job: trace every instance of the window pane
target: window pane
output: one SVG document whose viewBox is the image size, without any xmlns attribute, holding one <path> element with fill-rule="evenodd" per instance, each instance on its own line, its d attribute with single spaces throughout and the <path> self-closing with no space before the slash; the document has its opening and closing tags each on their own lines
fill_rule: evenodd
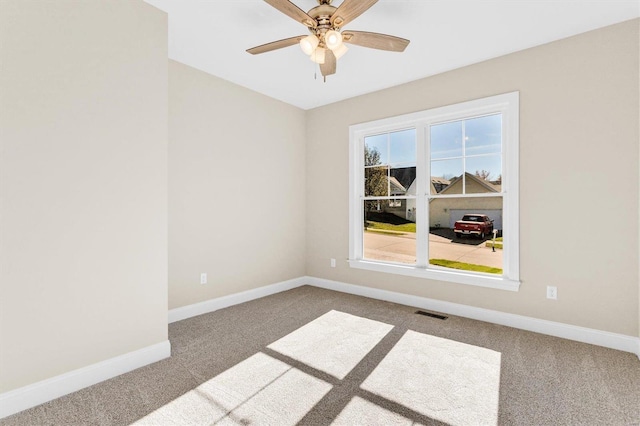
<svg viewBox="0 0 640 426">
<path fill-rule="evenodd" d="M 430 126 L 430 135 L 431 145 L 430 147 L 431 159 L 436 159 L 458 157 L 463 156 L 462 143 L 462 121 L 458 121 L 454 122 L 446 123 Z"/>
<path fill-rule="evenodd" d="M 467 157 L 466 162 L 467 175 L 466 182 L 466 193 L 476 193 L 501 192 L 502 165 L 501 160 L 501 155 L 484 155 L 475 157 Z"/>
<path fill-rule="evenodd" d="M 500 154 L 502 150 L 501 136 L 502 128 L 502 114 L 487 116 L 465 120 L 465 155 L 468 156 L 482 154 Z"/>
<path fill-rule="evenodd" d="M 377 167 L 369 167 L 365 168 L 365 178 L 364 184 L 365 186 L 364 196 L 389 196 L 389 189 L 388 166 L 379 166 Z"/>
<path fill-rule="evenodd" d="M 370 166 L 380 164 L 388 164 L 388 137 L 387 133 L 382 135 L 371 136 L 365 138 L 365 166 Z"/>
<path fill-rule="evenodd" d="M 501 275 L 503 267 L 502 232 L 502 221 L 503 201 L 502 197 L 462 198 L 444 198 L 432 199 L 429 205 L 429 267 L 456 269 L 497 274 Z M 497 230 L 496 248 L 493 252 L 493 229 Z"/>
<path fill-rule="evenodd" d="M 416 129 L 410 129 L 404 131 L 394 132 L 389 134 L 389 163 L 397 165 L 403 164 L 404 165 L 411 165 L 415 167 L 416 161 Z"/>
<path fill-rule="evenodd" d="M 416 195 L 415 181 L 416 175 L 416 166 L 410 167 L 396 167 L 390 169 L 390 195 Z"/>
<path fill-rule="evenodd" d="M 416 245 L 415 232 L 416 224 L 412 221 L 407 219 L 407 214 L 415 205 L 415 200 L 399 200 L 394 201 L 383 200 L 364 201 L 363 257 L 366 259 L 407 264 L 416 264 Z M 400 205 L 396 206 L 398 201 Z"/>
<path fill-rule="evenodd" d="M 452 181 L 448 179 L 440 178 L 432 176 L 431 179 L 431 184 L 430 193 L 432 194 L 436 194 L 440 193 L 451 184 Z M 454 192 L 449 192 L 452 193 Z"/>
<path fill-rule="evenodd" d="M 462 181 L 461 177 L 463 172 L 463 158 L 457 159 L 431 161 L 431 183 L 435 186 L 431 188 L 431 194 L 435 193 L 458 194 L 462 193 Z M 436 185 L 437 178 L 441 183 L 448 182 L 450 183 L 439 191 Z"/>
</svg>

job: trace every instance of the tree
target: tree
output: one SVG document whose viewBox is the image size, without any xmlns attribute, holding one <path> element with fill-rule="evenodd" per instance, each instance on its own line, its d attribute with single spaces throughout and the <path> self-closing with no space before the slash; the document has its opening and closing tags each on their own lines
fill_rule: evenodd
<svg viewBox="0 0 640 426">
<path fill-rule="evenodd" d="M 380 164 L 380 154 L 376 147 L 370 149 L 365 143 L 365 166 L 372 166 Z"/>
<path fill-rule="evenodd" d="M 365 196 L 387 196 L 389 181 L 387 175 L 388 171 L 388 167 L 381 164 L 379 151 L 375 148 L 370 148 L 365 144 L 364 156 L 365 164 Z M 370 211 L 377 210 L 385 206 L 389 202 L 386 200 L 372 200 L 365 202 L 364 210 L 365 220 L 365 228 L 367 228 L 367 222 Z M 370 167 L 372 166 L 379 166 L 377 167 Z"/>
<path fill-rule="evenodd" d="M 491 176 L 491 172 L 483 169 L 483 170 L 478 171 L 477 169 L 475 172 L 475 176 L 476 176 L 484 180 L 485 180 L 489 181 Z"/>
<path fill-rule="evenodd" d="M 370 148 L 365 145 L 365 166 L 370 166 L 365 168 L 365 196 L 388 196 L 388 180 L 387 175 L 388 167 L 381 165 L 379 151 L 375 148 Z M 379 167 L 369 167 L 379 165 Z"/>
</svg>

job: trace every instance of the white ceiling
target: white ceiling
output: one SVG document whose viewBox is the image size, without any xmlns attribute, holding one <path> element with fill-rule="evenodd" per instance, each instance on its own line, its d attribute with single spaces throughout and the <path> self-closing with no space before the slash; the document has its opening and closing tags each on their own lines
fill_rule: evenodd
<svg viewBox="0 0 640 426">
<path fill-rule="evenodd" d="M 351 45 L 346 55 L 338 60 L 337 73 L 323 81 L 319 71 L 297 45 L 255 56 L 244 52 L 249 48 L 269 42 L 308 33 L 306 28 L 261 0 L 145 0 L 168 13 L 169 21 L 169 58 L 298 107 L 308 109 L 400 84 L 630 19 L 640 17 L 640 0 L 382 0 L 344 28 L 390 34 L 412 40 L 404 53 L 380 51 Z M 293 0 L 296 5 L 306 11 L 317 5 L 316 0 Z M 335 0 L 333 5 L 338 7 L 342 0 Z"/>
</svg>

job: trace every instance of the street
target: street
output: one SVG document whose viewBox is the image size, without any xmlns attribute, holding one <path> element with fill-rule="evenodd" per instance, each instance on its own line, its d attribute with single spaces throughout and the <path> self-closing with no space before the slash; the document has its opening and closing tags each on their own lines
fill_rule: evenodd
<svg viewBox="0 0 640 426">
<path fill-rule="evenodd" d="M 464 240 L 466 244 L 461 244 L 444 237 L 429 233 L 429 255 L 431 259 L 443 259 L 479 265 L 501 268 L 503 267 L 503 250 L 497 250 L 493 253 L 491 248 L 485 247 L 485 242 L 477 239 L 477 245 L 469 243 L 468 239 Z M 396 235 L 367 231 L 364 235 L 364 258 L 371 259 L 411 264 L 415 263 L 416 257 L 416 243 L 415 234 L 411 233 Z"/>
</svg>

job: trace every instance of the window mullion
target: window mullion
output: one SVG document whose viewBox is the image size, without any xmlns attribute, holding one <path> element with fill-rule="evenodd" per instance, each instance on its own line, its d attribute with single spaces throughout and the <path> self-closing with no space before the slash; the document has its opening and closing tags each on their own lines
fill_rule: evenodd
<svg viewBox="0 0 640 426">
<path fill-rule="evenodd" d="M 462 165 L 462 194 L 467 194 L 466 187 L 466 133 L 465 121 L 463 120 L 461 124 L 462 128 Z"/>
<path fill-rule="evenodd" d="M 419 125 L 416 130 L 416 181 L 417 179 L 416 191 L 416 266 L 420 268 L 426 268 L 428 264 L 428 250 L 429 220 L 427 208 L 426 194 L 429 192 L 429 186 L 426 182 L 430 182 L 430 165 L 428 159 L 428 148 L 427 125 Z"/>
</svg>

